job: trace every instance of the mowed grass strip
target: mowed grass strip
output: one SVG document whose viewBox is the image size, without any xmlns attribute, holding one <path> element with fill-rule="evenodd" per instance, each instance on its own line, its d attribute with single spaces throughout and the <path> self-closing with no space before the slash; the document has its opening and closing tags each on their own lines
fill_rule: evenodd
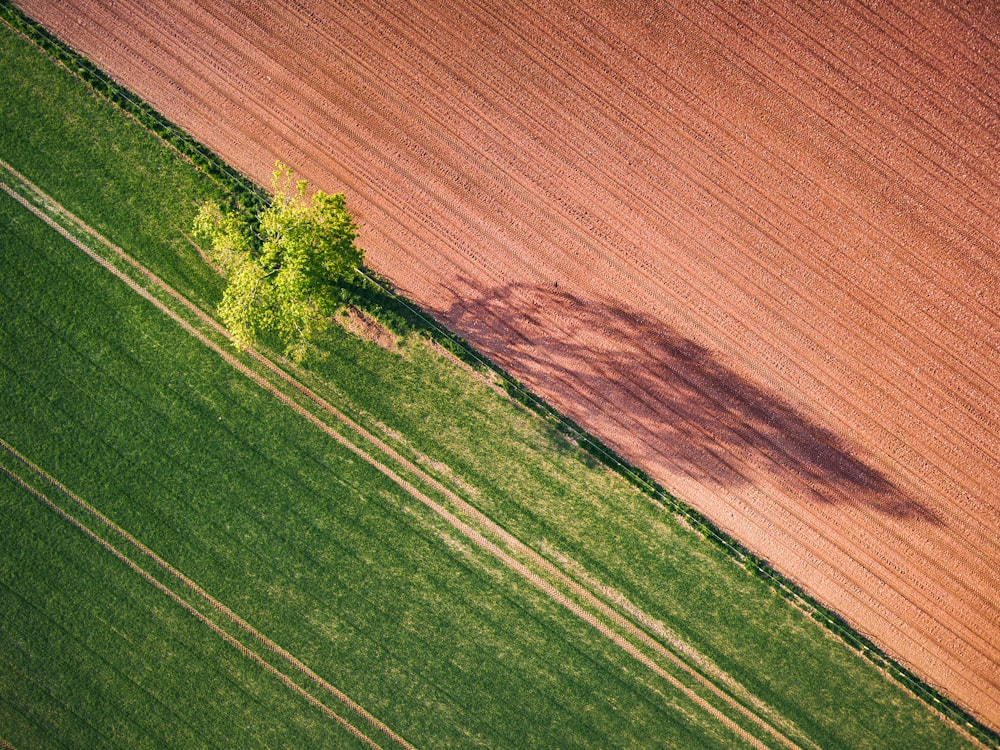
<svg viewBox="0 0 1000 750">
<path fill-rule="evenodd" d="M 734 738 L 714 720 L 646 675 L 583 624 L 475 550 L 457 550 L 443 538 L 441 524 L 391 482 L 242 377 L 5 196 L 2 229 L 13 240 L 7 273 L 0 280 L 0 429 L 11 443 L 237 612 L 418 746 L 727 746 Z"/>
<path fill-rule="evenodd" d="M 401 356 L 333 332 L 326 344 L 332 356 L 314 365 L 317 381 L 332 384 L 321 395 L 387 426 L 415 451 L 440 467 L 440 476 L 464 492 L 472 485 L 475 504 L 518 536 L 555 559 L 569 557 L 590 576 L 626 595 L 647 613 L 659 619 L 825 747 L 961 747 L 963 739 L 917 701 L 704 541 L 688 532 L 614 475 L 588 465 L 587 458 L 537 419 L 528 415 L 419 342 L 406 343 Z M 148 233 L 151 243 L 134 250 L 155 272 L 196 298 L 211 302 L 220 285 L 182 236 L 194 206 L 158 188 L 174 181 L 173 170 L 189 171 L 195 196 L 212 192 L 211 184 L 143 130 L 101 100 L 86 93 L 76 80 L 3 28 L 0 64 L 31 84 L 26 95 L 15 85 L 2 93 L 4 120 L 29 113 L 32 119 L 0 132 L 0 155 L 114 240 L 129 246 L 129 236 L 147 236 L 128 229 L 157 223 Z M 91 194 L 118 195 L 138 165 L 148 177 L 137 186 L 139 198 L 109 208 Z M 116 145 L 107 148 L 88 145 L 97 131 Z M 222 378 L 232 393 L 250 387 Z M 198 449 L 176 460 L 200 461 Z M 249 469 L 218 466 L 211 470 L 237 472 Z M 44 138 L 29 132 L 35 127 L 48 131 Z M 48 168 L 55 163 L 67 166 L 56 174 Z M 160 149 L 160 155 L 147 156 L 146 148 Z M 313 472 L 307 461 L 295 470 Z M 111 481 L 94 475 L 96 486 Z M 228 402 L 212 396 L 219 409 Z M 128 469 L 129 456 L 119 460 Z"/>
</svg>

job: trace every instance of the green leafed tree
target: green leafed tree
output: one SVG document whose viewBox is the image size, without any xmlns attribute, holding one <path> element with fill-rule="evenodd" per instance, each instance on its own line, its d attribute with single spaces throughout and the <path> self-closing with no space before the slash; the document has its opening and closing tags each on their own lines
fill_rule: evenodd
<svg viewBox="0 0 1000 750">
<path fill-rule="evenodd" d="M 306 181 L 294 182 L 291 170 L 279 164 L 273 176 L 271 203 L 256 217 L 226 210 L 213 200 L 203 204 L 194 222 L 194 234 L 210 243 L 210 259 L 222 269 L 228 281 L 218 312 L 238 348 L 247 349 L 264 338 L 277 337 L 286 348 L 286 354 L 301 360 L 315 336 L 327 326 L 331 317 L 346 300 L 345 286 L 363 262 L 363 251 L 356 245 L 357 227 L 347 209 L 345 196 L 317 191 L 308 197 Z"/>
</svg>

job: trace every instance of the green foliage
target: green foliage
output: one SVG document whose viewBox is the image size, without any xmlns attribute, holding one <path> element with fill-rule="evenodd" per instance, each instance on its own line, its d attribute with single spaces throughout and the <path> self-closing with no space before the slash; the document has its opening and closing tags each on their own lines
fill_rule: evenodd
<svg viewBox="0 0 1000 750">
<path fill-rule="evenodd" d="M 218 311 L 238 348 L 247 349 L 266 336 L 275 336 L 286 346 L 286 353 L 301 361 L 315 339 L 347 297 L 346 285 L 363 262 L 363 252 L 356 244 L 357 228 L 347 208 L 345 196 L 317 191 L 309 198 L 305 181 L 292 182 L 292 171 L 279 163 L 273 177 L 274 196 L 269 206 L 256 217 L 225 210 L 214 200 L 204 202 L 194 222 L 194 235 L 211 243 L 210 257 L 227 275 L 228 284 Z M 254 217 L 259 228 L 257 233 L 253 232 Z"/>
</svg>

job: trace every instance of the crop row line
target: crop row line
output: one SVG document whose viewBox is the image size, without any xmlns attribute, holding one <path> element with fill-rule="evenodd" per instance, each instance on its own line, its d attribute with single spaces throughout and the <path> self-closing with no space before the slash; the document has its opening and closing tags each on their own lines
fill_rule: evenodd
<svg viewBox="0 0 1000 750">
<path fill-rule="evenodd" d="M 408 750 L 416 749 L 292 655 L 248 624 L 231 610 L 206 592 L 196 583 L 176 569 L 131 535 L 0 438 L 0 447 L 10 455 L 73 502 L 147 558 L 200 597 L 213 609 L 222 614 L 255 639 L 281 657 L 371 724 Z M 382 747 L 320 700 L 215 622 L 136 562 L 80 520 L 6 466 L 0 466 L 0 471 L 57 515 L 72 525 L 228 643 L 367 745 L 377 750 Z"/>
<path fill-rule="evenodd" d="M 637 398 L 642 398 L 642 394 L 635 394 Z M 581 159 L 581 162 L 586 161 L 586 159 Z M 638 198 L 635 200 L 639 200 Z M 681 377 L 683 377 L 682 375 Z"/>
</svg>

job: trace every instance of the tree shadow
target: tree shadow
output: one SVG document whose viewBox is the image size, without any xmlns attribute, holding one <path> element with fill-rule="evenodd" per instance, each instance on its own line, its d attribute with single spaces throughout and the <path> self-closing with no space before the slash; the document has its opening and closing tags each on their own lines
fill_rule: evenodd
<svg viewBox="0 0 1000 750">
<path fill-rule="evenodd" d="M 750 484 L 765 471 L 779 481 L 792 483 L 793 491 L 825 503 L 861 503 L 891 517 L 941 523 L 933 513 L 898 489 L 883 473 L 858 459 L 836 434 L 813 423 L 789 404 L 726 368 L 709 350 L 647 316 L 608 301 L 584 300 L 559 288 L 514 284 L 488 290 L 465 278 L 461 281 L 470 294 L 434 314 L 559 409 L 644 468 L 668 465 L 703 484 L 732 487 Z M 555 330 L 548 321 L 559 321 Z"/>
</svg>

